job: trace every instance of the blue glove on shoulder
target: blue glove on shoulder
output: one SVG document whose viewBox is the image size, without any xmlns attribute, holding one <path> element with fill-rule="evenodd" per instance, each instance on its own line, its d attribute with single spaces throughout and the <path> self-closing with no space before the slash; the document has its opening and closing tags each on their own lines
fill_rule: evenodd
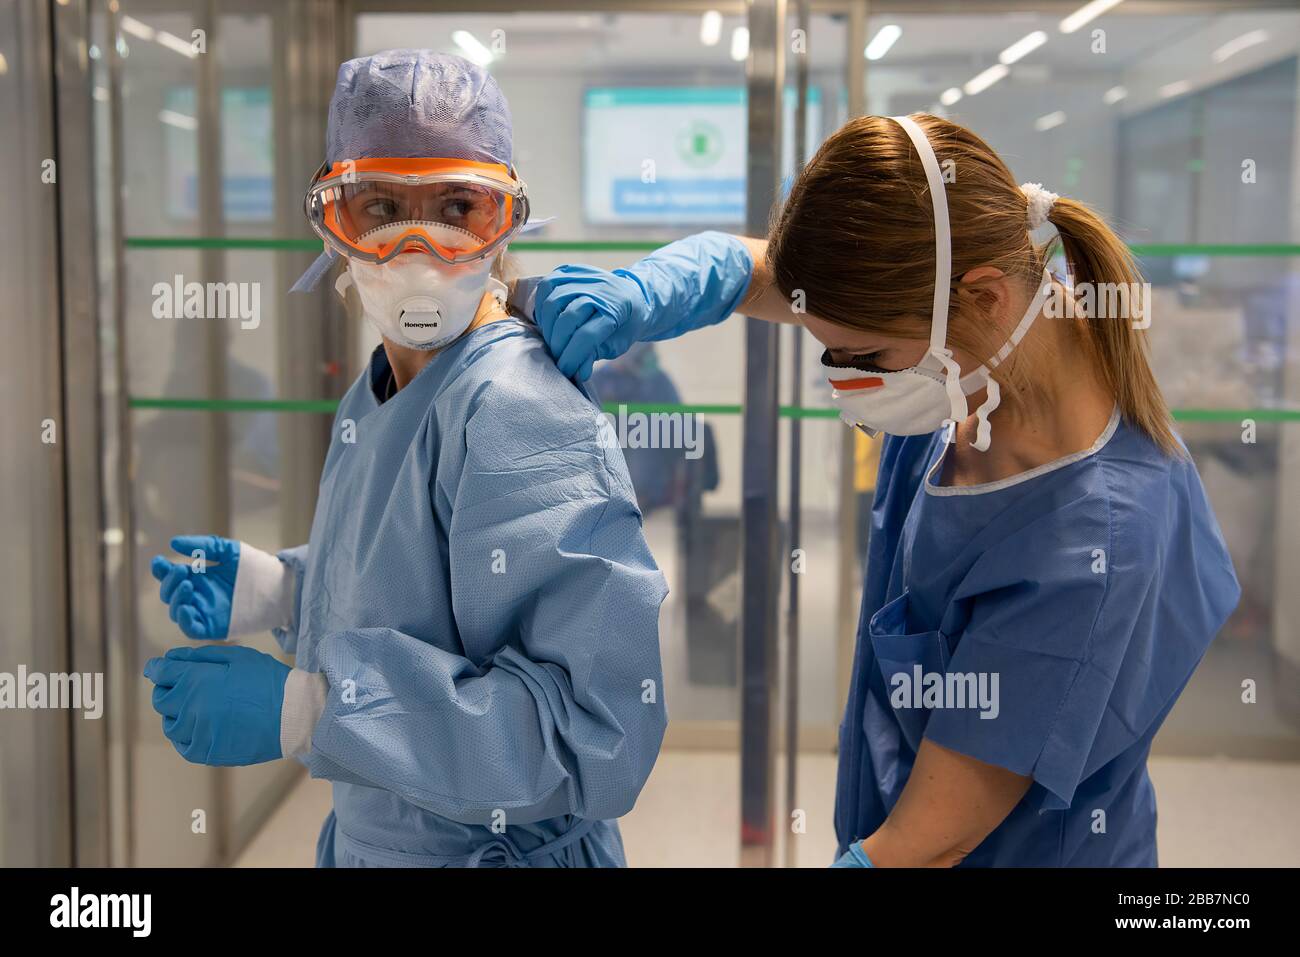
<svg viewBox="0 0 1300 957">
<path fill-rule="evenodd" d="M 170 543 L 172 549 L 187 556 L 187 561 L 173 562 L 160 555 L 151 560 L 151 573 L 161 584 L 160 599 L 169 606 L 170 617 L 187 637 L 197 640 L 222 640 L 228 637 L 240 549 L 239 541 L 209 535 L 205 536 L 177 536 Z M 204 563 L 193 559 L 196 552 L 203 552 Z"/>
<path fill-rule="evenodd" d="M 163 717 L 163 732 L 183 758 L 193 763 L 217 766 L 243 766 L 282 758 L 280 735 L 285 684 L 291 669 L 271 656 L 245 646 L 208 646 L 174 648 L 161 658 L 151 658 L 145 665 L 144 676 L 155 683 L 152 699 L 153 708 Z"/>
<path fill-rule="evenodd" d="M 860 841 L 855 841 L 844 854 L 831 865 L 832 868 L 870 868 L 874 867 Z"/>
<path fill-rule="evenodd" d="M 634 342 L 670 339 L 692 330 L 722 321 L 736 309 L 746 293 L 753 273 L 753 259 L 742 240 L 721 232 L 710 231 L 696 234 L 665 246 L 626 269 L 608 271 L 585 265 L 561 265 L 537 285 L 534 317 L 561 371 L 570 378 L 588 379 L 594 361 L 621 356 Z"/>
</svg>

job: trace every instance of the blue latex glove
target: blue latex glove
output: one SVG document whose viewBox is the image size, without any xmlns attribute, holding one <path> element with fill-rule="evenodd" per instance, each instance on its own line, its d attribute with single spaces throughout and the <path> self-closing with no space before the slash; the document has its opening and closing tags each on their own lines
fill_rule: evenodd
<svg viewBox="0 0 1300 957">
<path fill-rule="evenodd" d="M 696 234 L 663 247 L 627 269 L 608 271 L 585 265 L 563 265 L 541 280 L 537 288 L 534 317 L 561 371 L 568 377 L 586 380 L 596 359 L 611 359 L 623 354 L 634 342 L 666 340 L 723 320 L 736 309 L 748 288 L 754 265 L 747 247 L 736 237 L 713 231 Z"/>
<path fill-rule="evenodd" d="M 831 865 L 832 868 L 872 868 L 873 866 L 860 841 L 855 841 L 844 854 Z"/>
<path fill-rule="evenodd" d="M 172 562 L 162 556 L 155 556 L 151 563 L 151 573 L 161 584 L 160 599 L 169 606 L 170 617 L 187 637 L 198 640 L 222 640 L 228 636 L 240 548 L 239 541 L 209 535 L 205 536 L 177 536 L 169 543 L 174 550 L 188 556 L 185 562 Z M 201 549 L 209 563 L 201 573 L 194 570 L 192 554 Z"/>
<path fill-rule="evenodd" d="M 280 741 L 281 719 L 285 684 L 291 669 L 271 656 L 244 646 L 202 646 L 171 649 L 163 658 L 151 658 L 145 665 L 144 676 L 155 683 L 152 706 L 163 717 L 163 732 L 183 758 L 193 763 L 218 766 L 241 766 L 282 758 Z"/>
</svg>

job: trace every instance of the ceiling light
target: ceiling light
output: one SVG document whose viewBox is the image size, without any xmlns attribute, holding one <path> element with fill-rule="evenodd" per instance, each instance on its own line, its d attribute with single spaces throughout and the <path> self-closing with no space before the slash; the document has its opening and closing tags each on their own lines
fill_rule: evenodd
<svg viewBox="0 0 1300 957">
<path fill-rule="evenodd" d="M 702 15 L 700 27 L 700 40 L 703 45 L 709 47 L 717 45 L 720 39 L 722 27 L 722 16 L 720 12 L 715 10 L 709 10 Z"/>
<path fill-rule="evenodd" d="M 466 59 L 480 66 L 488 66 L 495 58 L 491 51 L 485 46 L 470 31 L 458 30 L 452 33 L 452 40 L 462 52 Z"/>
<path fill-rule="evenodd" d="M 1034 31 L 999 53 L 999 61 L 1005 65 L 1011 65 L 1047 42 L 1047 34 L 1042 31 Z"/>
<path fill-rule="evenodd" d="M 1262 29 L 1252 31 L 1235 38 L 1217 49 L 1211 54 L 1212 60 L 1217 63 L 1221 63 L 1237 53 L 1268 40 L 1269 36 L 1268 32 Z"/>
<path fill-rule="evenodd" d="M 1062 20 L 1058 24 L 1061 33 L 1069 34 L 1074 32 L 1094 19 L 1119 4 L 1123 0 L 1093 0 Z"/>
<path fill-rule="evenodd" d="M 887 24 L 881 28 L 864 49 L 864 56 L 869 60 L 874 61 L 882 58 L 902 35 L 902 29 L 896 24 Z"/>
<path fill-rule="evenodd" d="M 749 32 L 747 27 L 741 26 L 734 29 L 732 33 L 730 48 L 731 59 L 735 61 L 743 61 L 747 58 L 749 49 Z"/>
<path fill-rule="evenodd" d="M 982 72 L 967 82 L 963 87 L 965 94 L 973 96 L 983 91 L 1007 76 L 1010 72 L 1008 67 L 1002 64 L 997 64 Z"/>
</svg>

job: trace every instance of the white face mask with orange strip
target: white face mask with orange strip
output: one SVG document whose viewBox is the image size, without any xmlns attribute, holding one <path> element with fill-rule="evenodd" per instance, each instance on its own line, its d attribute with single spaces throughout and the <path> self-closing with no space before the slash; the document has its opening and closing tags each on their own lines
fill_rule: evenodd
<svg viewBox="0 0 1300 957">
<path fill-rule="evenodd" d="M 929 350 L 917 365 L 897 372 L 835 365 L 825 353 L 821 360 L 833 390 L 832 399 L 846 423 L 862 428 L 870 434 L 916 435 L 932 433 L 949 421 L 960 423 L 970 415 L 966 397 L 987 386 L 988 397 L 978 410 L 977 437 L 972 447 L 984 452 L 989 447 L 991 430 L 987 417 L 1000 403 L 1000 389 L 989 373 L 1017 346 L 1041 311 L 1051 287 L 1051 276 L 1045 268 L 1041 287 L 1004 346 L 981 367 L 964 377 L 946 344 L 951 272 L 951 237 L 944 183 L 937 159 L 922 129 L 908 117 L 893 117 L 910 137 L 924 165 L 934 209 L 936 241 L 936 276 Z"/>
</svg>

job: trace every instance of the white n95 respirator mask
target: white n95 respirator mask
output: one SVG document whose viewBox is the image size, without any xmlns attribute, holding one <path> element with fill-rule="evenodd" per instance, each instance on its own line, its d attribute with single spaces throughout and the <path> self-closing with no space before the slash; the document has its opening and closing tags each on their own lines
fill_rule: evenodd
<svg viewBox="0 0 1300 957">
<path fill-rule="evenodd" d="M 921 364 L 903 370 L 889 371 L 836 364 L 825 351 L 821 360 L 832 388 L 832 399 L 841 411 L 841 418 L 849 424 L 860 426 L 873 435 L 882 432 L 897 435 L 927 434 L 938 429 L 952 417 L 952 403 L 946 389 L 946 370 L 929 352 Z M 964 389 L 968 375 L 962 382 L 964 395 L 976 391 L 979 387 Z"/>
<path fill-rule="evenodd" d="M 344 297 L 349 285 L 355 287 L 364 316 L 383 337 L 399 345 L 418 350 L 431 350 L 445 346 L 462 334 L 473 321 L 484 292 L 490 290 L 504 303 L 507 287 L 490 276 L 492 260 L 488 258 L 461 264 L 447 264 L 429 254 L 410 252 L 378 265 L 350 258 L 347 269 L 336 282 L 336 290 Z M 438 228 L 427 224 L 426 229 Z"/>
<path fill-rule="evenodd" d="M 873 434 L 916 435 L 932 433 L 948 422 L 961 423 L 970 415 L 966 397 L 987 387 L 987 399 L 977 410 L 978 424 L 973 447 L 982 452 L 989 448 L 991 431 L 988 416 L 1000 403 L 1000 386 L 989 374 L 1018 345 L 1040 312 L 1051 289 L 1051 274 L 1044 268 L 1041 286 L 1012 334 L 997 353 L 965 377 L 946 344 L 952 259 L 950 226 L 944 183 L 938 161 L 923 130 L 909 117 L 892 117 L 907 133 L 919 155 L 926 174 L 934 211 L 936 244 L 936 270 L 929 349 L 916 366 L 894 372 L 836 365 L 825 353 L 821 359 L 832 388 L 832 399 L 845 422 Z"/>
<path fill-rule="evenodd" d="M 947 349 L 937 354 L 932 346 L 918 365 L 903 370 L 891 371 L 837 364 L 824 351 L 821 361 L 832 387 L 832 400 L 840 410 L 842 420 L 872 434 L 915 435 L 928 434 L 942 427 L 949 421 L 960 422 L 968 415 L 967 396 L 987 387 L 987 400 L 978 408 L 976 438 L 971 446 L 985 452 L 991 442 L 991 428 L 987 416 L 1000 404 L 1000 387 L 990 374 L 1019 343 L 1040 312 L 1051 290 L 1051 275 L 1044 269 L 1041 286 L 1016 328 L 998 353 L 970 374 L 963 377 Z"/>
</svg>

